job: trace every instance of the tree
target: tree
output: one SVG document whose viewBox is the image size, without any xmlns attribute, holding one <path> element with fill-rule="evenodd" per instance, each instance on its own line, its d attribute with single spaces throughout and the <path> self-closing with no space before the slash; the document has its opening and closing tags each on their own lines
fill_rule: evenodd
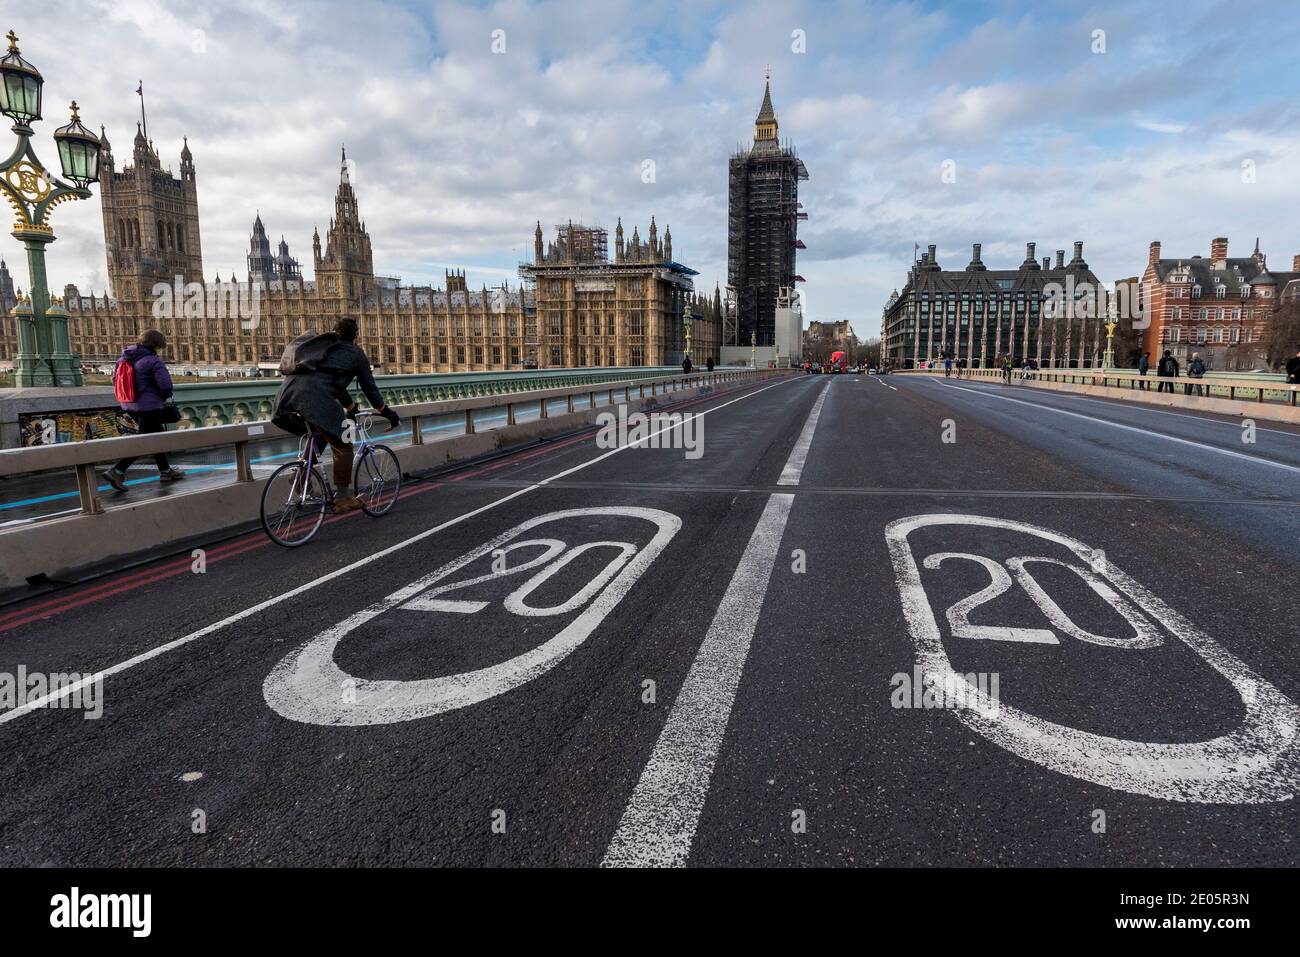
<svg viewBox="0 0 1300 957">
<path fill-rule="evenodd" d="M 1284 298 L 1270 319 L 1264 333 L 1263 343 L 1269 368 L 1275 370 L 1285 367 L 1286 362 L 1300 350 L 1300 299 L 1293 295 Z"/>
</svg>

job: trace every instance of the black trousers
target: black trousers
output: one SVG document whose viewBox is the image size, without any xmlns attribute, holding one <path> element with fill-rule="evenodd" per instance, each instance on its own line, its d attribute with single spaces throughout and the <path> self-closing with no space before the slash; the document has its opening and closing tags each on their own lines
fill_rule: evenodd
<svg viewBox="0 0 1300 957">
<path fill-rule="evenodd" d="M 137 412 L 128 412 L 138 425 L 140 434 L 148 434 L 159 433 L 167 431 L 162 419 L 163 415 L 163 410 L 148 410 Z M 156 465 L 160 472 L 170 471 L 170 467 L 165 453 L 157 453 L 153 456 Z M 114 468 L 123 475 L 138 457 L 133 456 L 120 460 Z"/>
</svg>

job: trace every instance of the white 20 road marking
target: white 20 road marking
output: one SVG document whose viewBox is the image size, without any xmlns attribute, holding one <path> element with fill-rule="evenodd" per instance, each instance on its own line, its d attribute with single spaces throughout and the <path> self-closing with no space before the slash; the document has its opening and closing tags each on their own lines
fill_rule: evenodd
<svg viewBox="0 0 1300 957">
<path fill-rule="evenodd" d="M 1210 740 L 1178 744 L 1147 743 L 1104 736 L 1056 724 L 997 701 L 997 709 L 983 692 L 970 688 L 971 707 L 957 710 L 958 719 L 1006 750 L 1059 772 L 1111 788 L 1168 800 L 1211 803 L 1263 803 L 1291 799 L 1300 780 L 1300 708 L 1169 606 L 1109 562 L 1102 561 L 1105 582 L 1163 626 L 1231 684 L 1241 699 L 1245 717 L 1233 732 Z M 886 537 L 905 614 L 923 672 L 937 683 L 965 680 L 951 668 L 934 611 L 930 605 L 908 537 L 914 530 L 937 525 L 977 526 L 1019 532 L 1066 547 L 1085 562 L 1093 561 L 1093 549 L 1066 535 L 1025 523 L 976 515 L 930 514 L 899 519 L 887 526 Z"/>
<path fill-rule="evenodd" d="M 622 445 L 472 510 L 464 513 L 363 558 L 247 608 L 186 635 L 155 647 L 83 678 L 58 690 L 0 714 L 0 725 L 29 713 L 48 707 L 50 703 L 71 695 L 92 683 L 122 672 L 214 633 L 228 626 L 348 574 L 363 571 L 375 561 L 395 553 L 442 531 L 548 485 L 647 441 L 651 438 L 680 426 L 678 421 L 626 445 Z M 704 416 L 788 383 L 801 380 L 790 377 L 724 402 L 695 414 Z"/>
<path fill-rule="evenodd" d="M 321 633 L 277 665 L 263 684 L 264 699 L 278 714 L 296 721 L 325 725 L 373 725 L 412 720 L 464 707 L 507 692 L 549 671 L 582 643 L 622 599 L 681 527 L 679 517 L 656 509 L 633 507 L 594 507 L 558 511 L 531 518 Z M 601 517 L 641 518 L 657 526 L 651 542 L 639 551 L 633 543 L 602 541 L 579 545 L 541 569 L 504 600 L 508 611 L 537 618 L 565 614 L 588 605 L 575 619 L 542 644 L 506 661 L 466 673 L 408 681 L 360 679 L 343 672 L 334 661 L 335 648 L 348 634 L 372 619 L 390 611 L 477 613 L 484 602 L 449 602 L 436 596 L 455 589 L 515 575 L 542 565 L 564 551 L 565 543 L 552 539 L 515 540 L 535 528 L 567 519 Z M 526 605 L 526 597 L 580 554 L 598 547 L 618 550 L 610 562 L 566 602 L 545 609 Z M 420 593 L 507 544 L 506 552 L 524 546 L 542 546 L 543 552 L 528 561 L 502 571 Z"/>
<path fill-rule="evenodd" d="M 794 499 L 793 494 L 771 494 L 653 750 L 603 859 L 603 866 L 684 866 L 688 859 L 768 587 L 777 554 Z M 782 473 L 781 484 L 798 484 L 828 387 L 824 385 Z"/>
</svg>

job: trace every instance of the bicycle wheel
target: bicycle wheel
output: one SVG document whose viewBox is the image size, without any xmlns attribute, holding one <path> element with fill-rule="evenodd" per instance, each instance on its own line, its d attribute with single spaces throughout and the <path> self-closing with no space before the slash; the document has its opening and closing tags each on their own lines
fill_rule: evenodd
<svg viewBox="0 0 1300 957">
<path fill-rule="evenodd" d="M 302 461 L 284 464 L 272 474 L 264 487 L 261 499 L 261 520 L 264 530 L 275 543 L 285 547 L 298 547 L 311 539 L 322 523 L 329 501 L 327 486 L 320 472 L 314 468 L 308 470 Z"/>
<path fill-rule="evenodd" d="M 357 497 L 361 500 L 363 509 L 368 515 L 377 516 L 387 513 L 396 501 L 401 484 L 402 473 L 398 459 L 392 449 L 384 445 L 370 445 L 359 458 L 355 467 L 354 483 Z"/>
</svg>

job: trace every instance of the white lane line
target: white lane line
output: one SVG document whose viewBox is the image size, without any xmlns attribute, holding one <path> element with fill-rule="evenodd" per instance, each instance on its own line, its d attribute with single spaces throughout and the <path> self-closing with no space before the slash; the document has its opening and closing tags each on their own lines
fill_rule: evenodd
<svg viewBox="0 0 1300 957">
<path fill-rule="evenodd" d="M 684 866 L 688 858 L 749 651 L 794 496 L 783 492 L 771 496 L 722 600 L 605 855 L 602 866 Z"/>
<path fill-rule="evenodd" d="M 1089 415 L 1070 411 L 1051 406 L 1003 396 L 988 391 L 953 385 L 947 385 L 943 387 L 969 392 L 976 395 L 997 399 L 1084 420 L 1088 422 L 1135 433 L 1145 437 L 1162 439 L 1169 442 L 1209 451 L 1255 464 L 1269 466 L 1300 474 L 1300 467 L 1263 458 L 1244 454 L 1199 442 L 1168 435 L 1151 430 L 1123 424 Z"/>
<path fill-rule="evenodd" d="M 887 387 L 894 391 L 900 391 L 895 387 L 891 385 Z"/>
<path fill-rule="evenodd" d="M 168 642 L 111 666 L 22 705 L 0 713 L 1 725 L 77 692 L 87 686 L 181 647 L 344 575 L 361 570 L 378 559 L 383 558 L 455 525 L 550 484 L 681 425 L 683 418 L 641 438 L 603 453 L 593 458 L 426 530 L 350 564 L 323 575 L 297 587 L 252 606 L 180 638 Z M 706 415 L 798 379 L 790 377 L 695 414 L 696 418 Z"/>
<path fill-rule="evenodd" d="M 1209 418 L 1203 415 L 1174 412 L 1166 409 L 1153 408 L 1143 404 L 1123 399 L 1107 400 L 1052 390 L 1046 390 L 1040 395 L 1061 397 L 1066 399 L 1100 404 L 1115 410 L 1167 415 L 1230 428 L 1241 431 L 1241 422 Z M 1287 436 L 1293 438 L 1300 439 L 1300 432 L 1295 432 L 1273 428 L 1261 427 L 1257 425 L 1255 431 Z M 1244 420 L 1251 418 L 1248 412 L 1244 411 L 1241 414 Z M 1234 414 L 1232 413 L 1215 413 L 1219 414 Z"/>
<path fill-rule="evenodd" d="M 730 582 L 606 852 L 603 867 L 684 866 L 688 858 L 745 665 L 794 498 L 790 493 L 771 494 Z M 797 484 L 829 384 L 821 391 L 782 473 L 782 484 Z M 793 483 L 783 480 L 793 473 Z"/>
<path fill-rule="evenodd" d="M 825 400 L 828 393 L 829 383 L 822 387 L 778 481 L 777 485 L 798 485 Z"/>
</svg>

